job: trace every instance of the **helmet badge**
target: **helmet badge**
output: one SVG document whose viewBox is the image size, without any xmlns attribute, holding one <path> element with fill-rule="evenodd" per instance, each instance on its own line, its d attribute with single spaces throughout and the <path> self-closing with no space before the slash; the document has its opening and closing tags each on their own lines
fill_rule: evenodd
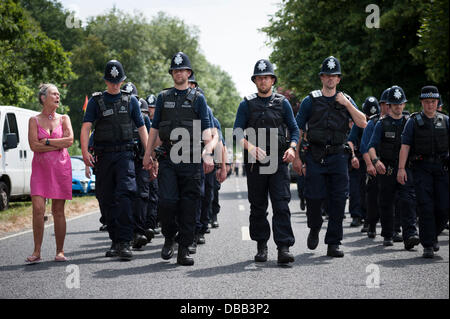
<svg viewBox="0 0 450 319">
<path fill-rule="evenodd" d="M 375 106 L 371 106 L 373 107 L 370 109 L 371 114 L 375 114 L 377 110 Z"/>
<path fill-rule="evenodd" d="M 398 101 L 402 96 L 402 93 L 397 89 L 395 89 L 394 96 Z"/>
<path fill-rule="evenodd" d="M 181 65 L 179 64 L 183 63 L 183 59 L 179 53 L 174 59 L 174 63 L 177 65 Z"/>
<path fill-rule="evenodd" d="M 334 59 L 330 59 L 327 64 L 328 68 L 330 69 L 334 69 L 336 67 L 336 63 L 335 63 Z"/>
<path fill-rule="evenodd" d="M 265 70 L 267 66 L 265 62 L 264 61 L 260 61 L 259 65 L 258 63 L 258 68 L 260 71 L 264 71 Z"/>
<path fill-rule="evenodd" d="M 119 72 L 116 67 L 117 66 L 113 66 L 110 72 L 110 73 L 115 79 L 119 74 Z"/>
</svg>

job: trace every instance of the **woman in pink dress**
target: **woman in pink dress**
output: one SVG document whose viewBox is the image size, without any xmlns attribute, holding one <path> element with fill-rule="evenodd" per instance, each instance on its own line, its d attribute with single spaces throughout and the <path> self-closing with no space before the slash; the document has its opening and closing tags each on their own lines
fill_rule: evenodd
<svg viewBox="0 0 450 319">
<path fill-rule="evenodd" d="M 41 113 L 35 117 L 30 118 L 28 138 L 31 150 L 34 152 L 30 185 L 33 211 L 33 232 L 35 245 L 33 254 L 26 259 L 27 263 L 33 264 L 41 261 L 41 247 L 43 239 L 45 206 L 46 199 L 52 199 L 52 212 L 54 220 L 54 227 L 56 242 L 56 254 L 55 261 L 66 261 L 63 248 L 66 232 L 66 223 L 64 211 L 65 200 L 72 200 L 72 178 L 71 161 L 67 149 L 73 142 L 73 132 L 70 119 L 67 115 L 60 115 L 55 113 L 60 104 L 60 95 L 56 86 L 52 84 L 42 84 L 38 96 L 40 103 L 43 107 Z"/>
</svg>

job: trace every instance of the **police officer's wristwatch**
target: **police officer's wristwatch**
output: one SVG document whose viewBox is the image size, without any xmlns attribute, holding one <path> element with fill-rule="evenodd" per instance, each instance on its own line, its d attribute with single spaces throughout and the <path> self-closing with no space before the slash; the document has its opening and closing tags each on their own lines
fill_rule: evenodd
<svg viewBox="0 0 450 319">
<path fill-rule="evenodd" d="M 295 152 L 296 152 L 297 146 L 290 146 L 289 148 L 293 149 L 294 151 Z"/>
<path fill-rule="evenodd" d="M 372 164 L 375 165 L 379 160 L 379 158 L 377 157 L 373 159 L 372 160 Z"/>
<path fill-rule="evenodd" d="M 50 142 L 48 138 L 47 137 L 45 144 L 45 145 L 49 146 L 50 144 Z"/>
</svg>

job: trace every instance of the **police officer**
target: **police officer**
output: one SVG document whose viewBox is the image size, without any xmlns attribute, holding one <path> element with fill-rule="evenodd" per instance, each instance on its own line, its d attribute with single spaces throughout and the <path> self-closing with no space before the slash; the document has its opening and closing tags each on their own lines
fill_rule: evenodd
<svg viewBox="0 0 450 319">
<path fill-rule="evenodd" d="M 300 146 L 302 150 L 302 154 L 297 153 L 293 168 L 300 174 L 306 174 L 306 197 L 308 226 L 310 230 L 307 242 L 308 248 L 314 250 L 319 242 L 319 233 L 323 222 L 321 211 L 321 207 L 324 202 L 328 203 L 327 211 L 329 218 L 325 242 L 328 246 L 327 256 L 334 257 L 343 257 L 344 253 L 339 248 L 343 235 L 343 228 L 342 224 L 348 191 L 348 166 L 349 152 L 345 145 L 347 141 L 350 118 L 357 126 L 365 128 L 366 124 L 365 115 L 359 111 L 356 105 L 351 98 L 336 89 L 341 79 L 341 67 L 339 61 L 332 55 L 323 61 L 319 75 L 322 83 L 322 89 L 311 92 L 302 102 L 296 119 L 302 134 L 307 126 L 306 137 L 302 139 Z"/>
<path fill-rule="evenodd" d="M 147 148 L 144 158 L 144 166 L 148 169 L 153 170 L 155 166 L 154 153 L 157 138 L 159 135 L 168 156 L 159 159 L 158 179 L 160 195 L 159 202 L 162 230 L 165 240 L 160 256 L 165 260 L 169 260 L 173 255 L 173 247 L 175 243 L 175 236 L 178 231 L 178 250 L 177 263 L 181 265 L 194 265 L 194 260 L 189 254 L 188 247 L 193 244 L 196 221 L 196 212 L 198 208 L 198 199 L 200 195 L 200 182 L 202 166 L 201 159 L 203 159 L 203 170 L 208 174 L 214 167 L 212 155 L 211 138 L 211 124 L 208 117 L 207 105 L 204 96 L 196 90 L 188 89 L 188 78 L 193 72 L 188 56 L 182 52 L 178 52 L 172 57 L 169 72 L 174 80 L 174 87 L 162 91 L 158 96 Z M 206 145 L 201 153 L 201 140 L 202 136 Z M 194 134 L 197 130 L 199 119 L 202 125 L 198 129 L 200 137 Z M 183 138 L 179 139 L 181 133 Z"/>
<path fill-rule="evenodd" d="M 142 167 L 142 161 L 145 150 L 139 140 L 139 134 L 137 128 L 134 126 L 133 135 L 135 158 L 135 170 L 137 190 L 133 199 L 133 214 L 135 226 L 134 227 L 134 237 L 132 245 L 132 248 L 139 250 L 154 238 L 153 230 L 146 227 L 146 224 L 148 205 L 149 200 L 150 176 L 149 172 Z M 137 88 L 132 82 L 129 82 L 123 86 L 123 90 L 128 92 L 138 100 L 141 112 L 143 117 L 146 130 L 149 132 L 151 123 L 148 115 L 148 105 L 145 99 L 139 98 Z"/>
<path fill-rule="evenodd" d="M 379 113 L 371 116 L 361 138 L 360 151 L 365 162 L 367 174 L 366 193 L 366 213 L 367 211 L 366 221 L 368 226 L 367 231 L 367 236 L 370 238 L 376 238 L 376 225 L 380 217 L 378 201 L 378 179 L 376 170 L 370 158 L 367 147 L 372 136 L 376 123 L 382 118 L 388 114 L 389 110 L 389 105 L 386 103 L 390 87 L 382 92 L 379 102 Z"/>
<path fill-rule="evenodd" d="M 140 140 L 145 148 L 148 136 L 141 113 L 137 99 L 129 93 L 119 90 L 126 77 L 122 64 L 116 60 L 111 60 L 106 65 L 104 77 L 107 88 L 105 92 L 94 93 L 88 104 L 84 118 L 80 137 L 83 159 L 86 165 L 92 167 L 95 163 L 96 173 L 96 185 L 99 199 L 105 211 L 109 236 L 112 242 L 111 248 L 107 251 L 106 256 L 111 257 L 119 256 L 122 260 L 132 260 L 132 255 L 130 248 L 130 243 L 133 239 L 133 230 L 132 199 L 136 189 L 133 147 L 133 123 L 138 129 Z M 88 148 L 89 133 L 94 123 L 95 127 L 94 144 L 95 157 L 89 153 Z"/>
<path fill-rule="evenodd" d="M 349 196 L 349 210 L 352 220 L 350 227 L 357 227 L 361 225 L 363 219 L 365 227 L 364 226 L 362 232 L 366 232 L 368 227 L 366 223 L 366 204 L 365 200 L 366 194 L 366 170 L 365 163 L 360 150 L 361 142 L 364 129 L 357 126 L 353 125 L 348 138 L 348 144 L 352 150 L 351 165 L 349 172 L 349 187 L 350 191 Z M 378 101 L 374 96 L 370 96 L 365 99 L 361 109 L 366 116 L 366 121 L 369 121 L 370 117 L 380 113 L 380 109 Z"/>
<path fill-rule="evenodd" d="M 146 223 L 145 223 L 147 231 L 151 232 L 155 235 L 160 234 L 160 229 L 158 226 L 158 208 L 159 196 L 158 183 L 157 179 L 151 179 L 149 186 L 149 190 L 148 207 L 147 212 Z M 150 127 L 154 116 L 156 104 L 156 98 L 154 94 L 149 94 L 146 99 L 148 106 L 148 115 L 150 122 Z"/>
<path fill-rule="evenodd" d="M 402 137 L 402 143 L 398 168 L 397 179 L 400 184 L 405 185 L 410 182 L 410 177 L 406 171 L 408 155 L 412 161 L 412 172 L 418 205 L 420 242 L 424 248 L 423 258 L 434 258 L 434 252 L 439 251 L 438 236 L 443 230 L 449 219 L 449 199 L 448 195 L 449 189 L 448 171 L 449 151 L 449 117 L 436 111 L 440 95 L 438 89 L 434 86 L 426 86 L 422 88 L 420 98 L 423 109 L 420 113 L 413 113 L 411 117 L 406 124 Z"/>
<path fill-rule="evenodd" d="M 419 239 L 415 225 L 416 219 L 416 207 L 414 189 L 410 172 L 408 171 L 408 182 L 403 185 L 399 184 L 396 179 L 401 143 L 401 134 L 408 118 L 403 112 L 407 100 L 402 88 L 398 86 L 392 86 L 389 92 L 387 102 L 390 106 L 390 113 L 382 119 L 377 122 L 372 136 L 368 146 L 370 157 L 379 177 L 379 203 L 381 216 L 382 233 L 380 234 L 384 237 L 383 246 L 392 246 L 394 233 L 394 212 L 396 204 L 396 197 L 398 193 L 398 207 L 402 222 L 402 232 L 405 249 L 410 250 L 419 244 Z M 378 146 L 379 153 L 375 152 Z"/>
<path fill-rule="evenodd" d="M 270 195 L 273 211 L 272 225 L 274 240 L 278 249 L 278 264 L 283 267 L 295 261 L 289 249 L 295 242 L 291 225 L 289 204 L 290 198 L 288 164 L 295 158 L 295 151 L 299 136 L 298 128 L 295 122 L 291 105 L 285 97 L 272 91 L 272 86 L 278 81 L 272 65 L 267 59 L 262 59 L 256 62 L 251 80 L 255 83 L 258 93 L 246 97 L 239 105 L 234 126 L 236 141 L 241 143 L 246 151 L 244 157 L 248 188 L 248 197 L 250 204 L 250 238 L 257 242 L 257 253 L 255 257 L 255 262 L 266 262 L 268 253 L 267 242 L 270 237 L 270 226 L 267 218 L 268 196 Z M 259 140 L 250 137 L 249 129 L 259 136 L 265 135 L 265 140 Z M 271 131 L 275 132 L 274 137 L 270 141 Z M 247 136 L 243 137 L 243 130 L 247 131 Z"/>
</svg>

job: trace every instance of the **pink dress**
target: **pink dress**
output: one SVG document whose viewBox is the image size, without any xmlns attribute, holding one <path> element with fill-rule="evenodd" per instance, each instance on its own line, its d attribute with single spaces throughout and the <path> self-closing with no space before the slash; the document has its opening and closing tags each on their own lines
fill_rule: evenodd
<svg viewBox="0 0 450 319">
<path fill-rule="evenodd" d="M 31 196 L 40 196 L 51 199 L 59 199 L 72 200 L 72 175 L 71 160 L 68 152 L 66 148 L 63 149 L 47 152 L 34 152 L 32 164 L 32 171 L 30 184 L 31 192 Z M 36 120 L 38 131 L 38 139 L 40 140 L 46 138 L 63 138 L 63 133 L 62 119 L 61 117 L 60 125 L 50 134 L 40 126 L 37 117 Z"/>
</svg>

